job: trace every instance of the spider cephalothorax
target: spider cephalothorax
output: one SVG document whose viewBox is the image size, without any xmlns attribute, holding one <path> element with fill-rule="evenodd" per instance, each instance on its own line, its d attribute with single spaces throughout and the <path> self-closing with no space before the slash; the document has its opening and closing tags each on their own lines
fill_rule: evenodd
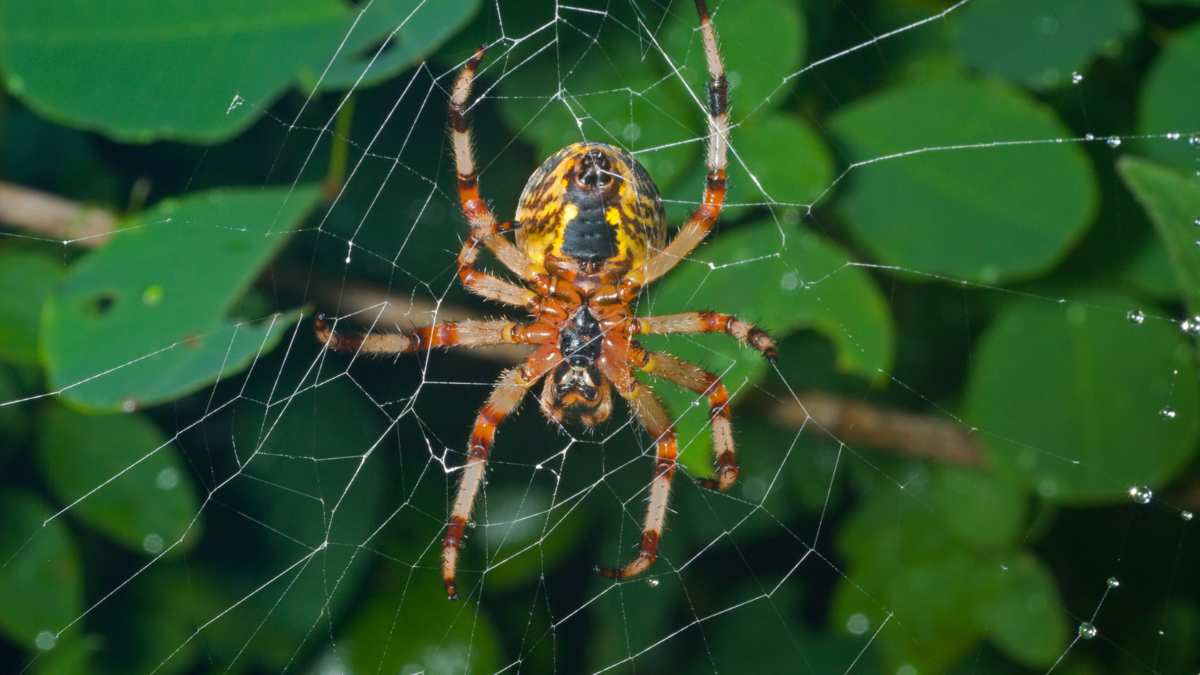
<svg viewBox="0 0 1200 675">
<path fill-rule="evenodd" d="M 707 488 L 726 489 L 739 475 L 725 388 L 717 376 L 671 355 L 647 351 L 634 336 L 649 334 L 726 332 L 775 360 L 775 347 L 766 333 L 732 316 L 708 311 L 635 318 L 627 308 L 644 286 L 665 274 L 698 245 L 716 221 L 724 199 L 726 156 L 726 80 L 704 0 L 696 0 L 710 80 L 706 98 L 709 121 L 708 172 L 702 203 L 668 244 L 662 202 L 652 178 L 628 152 L 601 142 L 576 143 L 554 154 L 531 176 L 520 199 L 516 221 L 498 222 L 479 195 L 466 112 L 471 89 L 485 50 L 481 47 L 462 69 L 449 102 L 460 202 L 472 229 L 458 257 L 458 276 L 467 289 L 497 302 L 527 309 L 532 320 L 445 323 L 404 333 L 357 336 L 338 334 L 318 318 L 317 336 L 329 349 L 384 353 L 412 352 L 431 348 L 516 343 L 536 346 L 523 364 L 506 371 L 478 415 L 443 544 L 443 576 L 449 598 L 459 599 L 455 579 L 458 554 L 498 424 L 517 410 L 526 392 L 544 379 L 539 405 L 551 420 L 595 426 L 611 416 L 614 388 L 656 442 L 656 460 L 639 556 L 619 569 L 596 569 L 609 578 L 626 578 L 639 574 L 656 560 L 677 453 L 676 435 L 669 416 L 652 392 L 633 373 L 633 368 L 708 397 L 717 473 L 696 482 Z M 482 243 L 508 270 L 522 279 L 524 287 L 474 269 Z M 515 230 L 516 244 L 503 236 Z"/>
</svg>

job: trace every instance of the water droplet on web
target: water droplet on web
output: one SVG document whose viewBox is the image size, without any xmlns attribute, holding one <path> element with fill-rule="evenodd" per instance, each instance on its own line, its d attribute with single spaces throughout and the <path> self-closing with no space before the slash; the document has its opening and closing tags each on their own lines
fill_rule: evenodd
<svg viewBox="0 0 1200 675">
<path fill-rule="evenodd" d="M 172 467 L 168 467 L 161 470 L 158 474 L 155 481 L 157 487 L 163 490 L 171 490 L 178 486 L 180 479 L 180 474 L 178 470 Z"/>
<path fill-rule="evenodd" d="M 1106 582 L 1109 588 L 1116 588 L 1120 586 L 1119 580 L 1115 577 L 1109 577 Z"/>
<path fill-rule="evenodd" d="M 1177 140 L 1181 137 L 1180 133 L 1176 132 L 1171 132 L 1166 135 L 1167 139 L 1172 140 Z"/>
<path fill-rule="evenodd" d="M 1106 143 L 1109 147 L 1116 148 L 1120 146 L 1122 142 L 1120 138 L 1114 136 L 1110 137 L 1106 140 Z"/>
<path fill-rule="evenodd" d="M 1147 504 L 1151 502 L 1153 495 L 1152 491 L 1147 486 L 1137 486 L 1130 489 L 1129 494 L 1137 503 L 1143 504 Z"/>
<path fill-rule="evenodd" d="M 147 553 L 156 554 L 162 551 L 163 547 L 163 540 L 161 536 L 154 533 L 152 533 L 145 536 L 142 544 L 143 548 Z"/>
<path fill-rule="evenodd" d="M 1094 135 L 1089 133 L 1085 135 L 1084 139 L 1087 141 L 1092 141 L 1096 140 Z"/>
<path fill-rule="evenodd" d="M 1071 75 L 1071 80 L 1073 84 L 1079 84 L 1084 80 L 1083 75 L 1077 72 L 1073 72 Z"/>
<path fill-rule="evenodd" d="M 861 635 L 867 632 L 870 628 L 870 620 L 866 615 L 859 613 L 851 616 L 847 619 L 846 626 L 847 631 L 855 635 Z"/>
<path fill-rule="evenodd" d="M 1176 416 L 1176 412 L 1171 406 L 1166 406 L 1159 411 L 1160 417 L 1165 420 L 1173 420 Z"/>
<path fill-rule="evenodd" d="M 468 521 L 465 526 L 469 529 L 475 529 L 477 525 L 475 521 Z"/>
<path fill-rule="evenodd" d="M 1093 624 L 1085 622 L 1079 625 L 1079 635 L 1084 639 L 1092 639 L 1099 633 Z"/>
<path fill-rule="evenodd" d="M 345 259 L 345 263 L 347 264 L 351 263 L 351 256 L 348 254 Z"/>
<path fill-rule="evenodd" d="M 1200 217 L 1198 217 L 1193 220 L 1193 225 L 1197 227 L 1200 227 Z"/>
<path fill-rule="evenodd" d="M 1189 145 L 1195 148 L 1200 148 L 1200 136 L 1194 135 L 1189 138 Z"/>
<path fill-rule="evenodd" d="M 35 638 L 35 645 L 40 649 L 44 651 L 54 648 L 57 640 L 55 634 L 50 631 L 40 631 Z"/>
<path fill-rule="evenodd" d="M 1192 512 L 1186 510 L 1181 512 L 1181 518 L 1185 521 L 1191 521 L 1194 516 Z"/>
<path fill-rule="evenodd" d="M 660 581 L 656 578 L 647 578 L 647 585 L 651 588 L 658 588 Z"/>
<path fill-rule="evenodd" d="M 1180 327 L 1188 334 L 1195 336 L 1200 334 L 1200 315 L 1189 320 L 1184 320 Z"/>
<path fill-rule="evenodd" d="M 1127 313 L 1127 318 L 1129 322 L 1135 325 L 1139 325 L 1143 323 L 1145 319 L 1144 313 L 1139 310 L 1135 310 Z"/>
</svg>

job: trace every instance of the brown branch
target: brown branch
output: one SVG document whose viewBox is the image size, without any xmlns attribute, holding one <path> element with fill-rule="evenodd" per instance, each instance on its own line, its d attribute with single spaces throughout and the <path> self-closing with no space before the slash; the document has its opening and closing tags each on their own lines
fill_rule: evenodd
<svg viewBox="0 0 1200 675">
<path fill-rule="evenodd" d="M 0 221 L 55 241 L 78 244 L 87 247 L 94 247 L 103 243 L 117 227 L 118 216 L 112 211 L 101 207 L 88 207 L 76 202 L 21 186 L 0 181 Z"/>
<path fill-rule="evenodd" d="M 783 401 L 771 411 L 772 418 L 779 424 L 831 436 L 837 441 L 853 445 L 860 444 L 910 457 L 976 468 L 986 468 L 985 457 L 970 429 L 953 422 L 882 408 L 821 392 L 803 392 L 797 400 Z"/>
</svg>

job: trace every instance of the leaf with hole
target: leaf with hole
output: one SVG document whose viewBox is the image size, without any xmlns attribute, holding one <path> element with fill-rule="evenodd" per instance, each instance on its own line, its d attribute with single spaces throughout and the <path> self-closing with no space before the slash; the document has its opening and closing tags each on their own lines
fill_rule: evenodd
<svg viewBox="0 0 1200 675">
<path fill-rule="evenodd" d="M 178 398 L 238 372 L 282 339 L 296 314 L 241 321 L 231 315 L 243 294 L 317 202 L 320 190 L 310 185 L 292 189 L 218 190 L 164 202 L 134 219 L 103 248 L 75 263 L 44 312 L 41 338 L 50 386 L 73 405 L 95 412 L 109 412 L 151 405 Z"/>
</svg>

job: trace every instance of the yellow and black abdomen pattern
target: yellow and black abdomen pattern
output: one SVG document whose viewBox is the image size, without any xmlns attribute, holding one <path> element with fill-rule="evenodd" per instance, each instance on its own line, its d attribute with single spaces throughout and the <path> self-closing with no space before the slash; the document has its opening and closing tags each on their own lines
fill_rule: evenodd
<svg viewBox="0 0 1200 675">
<path fill-rule="evenodd" d="M 641 265 L 665 245 L 666 234 L 665 213 L 657 187 L 645 169 L 626 151 L 604 143 L 588 142 L 571 145 L 547 159 L 530 178 L 523 191 L 517 213 L 519 224 L 517 243 L 531 260 L 543 265 L 547 256 L 595 264 L 609 261 L 610 265 L 630 270 Z"/>
</svg>

